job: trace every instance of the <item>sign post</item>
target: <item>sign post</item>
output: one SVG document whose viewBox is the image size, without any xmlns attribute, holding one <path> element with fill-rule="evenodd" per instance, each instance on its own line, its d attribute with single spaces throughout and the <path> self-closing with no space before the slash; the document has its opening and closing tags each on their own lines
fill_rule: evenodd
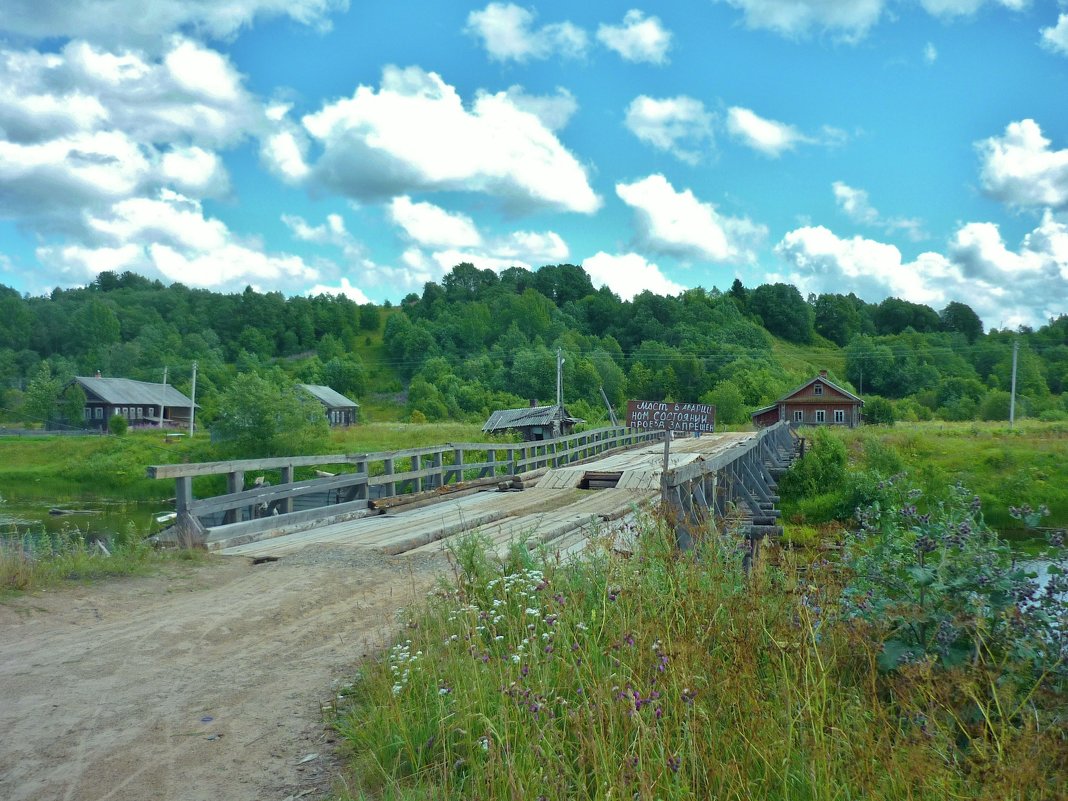
<svg viewBox="0 0 1068 801">
<path fill-rule="evenodd" d="M 628 427 L 646 430 L 663 430 L 665 435 L 664 448 L 664 461 L 662 475 L 662 504 L 667 504 L 667 478 L 669 466 L 670 444 L 673 432 L 681 431 L 699 434 L 715 432 L 715 407 L 707 404 L 689 403 L 673 403 L 632 400 L 628 401 L 626 423 Z"/>
</svg>

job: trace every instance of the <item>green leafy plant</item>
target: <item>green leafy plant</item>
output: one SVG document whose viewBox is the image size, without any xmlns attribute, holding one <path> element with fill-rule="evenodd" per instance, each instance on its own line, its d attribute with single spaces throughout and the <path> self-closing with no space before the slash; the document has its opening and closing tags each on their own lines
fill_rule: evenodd
<svg viewBox="0 0 1068 801">
<path fill-rule="evenodd" d="M 988 659 L 1033 665 L 1034 670 L 1064 672 L 1068 653 L 1068 598 L 1065 594 L 1063 553 L 1051 552 L 1051 580 L 1041 591 L 1031 570 L 1020 564 L 1007 544 L 983 521 L 979 499 L 958 484 L 950 497 L 922 514 L 915 504 L 921 494 L 892 478 L 886 487 L 897 486 L 889 500 L 857 511 L 859 526 L 847 539 L 842 561 L 852 577 L 841 596 L 845 617 L 865 621 L 882 632 L 881 668 L 891 670 L 907 664 L 928 661 L 947 668 Z M 1032 526 L 1038 514 L 1026 506 L 1017 514 Z"/>
</svg>

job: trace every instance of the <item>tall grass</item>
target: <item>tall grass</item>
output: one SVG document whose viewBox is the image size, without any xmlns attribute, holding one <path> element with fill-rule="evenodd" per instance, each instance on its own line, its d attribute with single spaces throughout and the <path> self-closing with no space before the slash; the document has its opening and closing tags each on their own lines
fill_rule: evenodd
<svg viewBox="0 0 1068 801">
<path fill-rule="evenodd" d="M 66 582 L 85 581 L 147 573 L 169 560 L 200 560 L 201 554 L 195 551 L 164 552 L 156 551 L 143 536 L 131 528 L 106 539 L 88 536 L 77 526 L 68 526 L 57 532 L 48 532 L 41 528 L 29 529 L 12 526 L 0 531 L 0 595 L 32 591 Z"/>
<path fill-rule="evenodd" d="M 1000 688 L 981 662 L 944 672 L 924 663 L 887 674 L 879 672 L 877 636 L 834 616 L 838 579 L 832 565 L 796 563 L 792 554 L 775 553 L 747 577 L 731 538 L 712 536 L 693 552 L 677 553 L 672 534 L 650 520 L 641 527 L 638 552 L 628 560 L 596 547 L 580 562 L 562 565 L 519 548 L 501 565 L 489 559 L 477 539 L 457 546 L 454 579 L 410 615 L 401 642 L 357 678 L 336 724 L 351 749 L 353 771 L 347 797 L 375 799 L 501 799 L 838 799 L 1061 798 L 1068 785 L 1068 750 L 1063 709 L 1040 678 Z M 1018 713 L 1001 716 L 996 738 L 969 727 L 969 715 L 988 713 L 999 703 Z"/>
</svg>

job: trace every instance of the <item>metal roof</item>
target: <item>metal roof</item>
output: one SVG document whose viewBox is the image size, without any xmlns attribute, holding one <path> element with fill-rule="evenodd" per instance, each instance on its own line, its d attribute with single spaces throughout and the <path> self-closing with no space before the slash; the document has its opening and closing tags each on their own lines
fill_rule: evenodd
<svg viewBox="0 0 1068 801">
<path fill-rule="evenodd" d="M 863 405 L 864 401 L 852 393 L 829 380 L 826 376 L 818 375 L 796 388 L 786 393 L 777 400 L 776 403 L 784 401 L 811 385 L 819 381 L 836 390 L 851 399 Z"/>
<path fill-rule="evenodd" d="M 483 432 L 514 428 L 543 425 L 550 425 L 554 420 L 576 423 L 583 422 L 582 419 L 571 417 L 563 406 L 557 405 L 547 405 L 512 409 L 498 410 L 493 412 L 483 427 Z"/>
<path fill-rule="evenodd" d="M 76 376 L 73 380 L 81 385 L 85 391 L 99 397 L 103 402 L 113 405 L 123 404 L 128 405 L 162 405 L 166 407 L 183 407 L 188 408 L 194 405 L 189 398 L 169 384 L 154 383 L 122 378 L 82 377 Z"/>
<path fill-rule="evenodd" d="M 330 408 L 337 408 L 358 407 L 359 404 L 342 395 L 328 386 L 322 385 L 299 384 L 298 386 L 306 391 L 326 406 Z"/>
</svg>

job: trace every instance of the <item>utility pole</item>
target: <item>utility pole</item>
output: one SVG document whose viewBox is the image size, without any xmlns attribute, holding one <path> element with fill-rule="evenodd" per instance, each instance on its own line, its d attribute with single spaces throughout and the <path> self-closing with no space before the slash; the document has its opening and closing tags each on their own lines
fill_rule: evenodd
<svg viewBox="0 0 1068 801">
<path fill-rule="evenodd" d="M 161 400 L 159 412 L 159 428 L 163 429 L 164 409 L 168 376 L 168 367 L 165 366 L 163 378 L 163 382 L 161 386 Z"/>
<path fill-rule="evenodd" d="M 1013 346 L 1011 384 L 1010 404 L 1009 419 L 1009 428 L 1012 429 L 1014 425 L 1015 411 L 1016 378 L 1017 374 L 1017 362 L 1019 343 L 1018 336 L 1014 341 Z"/>
<path fill-rule="evenodd" d="M 557 393 L 556 402 L 558 406 L 562 406 L 563 402 L 563 385 L 562 381 L 563 367 L 565 360 L 562 354 L 562 350 L 558 347 L 557 352 Z"/>
<path fill-rule="evenodd" d="M 613 408 L 602 386 L 599 389 L 601 396 L 607 408 L 612 426 L 616 428 L 619 424 Z"/>
<path fill-rule="evenodd" d="M 194 360 L 192 364 L 191 402 L 189 426 L 189 437 L 192 439 L 194 432 L 195 401 L 196 393 L 196 384 L 198 363 Z"/>
</svg>

